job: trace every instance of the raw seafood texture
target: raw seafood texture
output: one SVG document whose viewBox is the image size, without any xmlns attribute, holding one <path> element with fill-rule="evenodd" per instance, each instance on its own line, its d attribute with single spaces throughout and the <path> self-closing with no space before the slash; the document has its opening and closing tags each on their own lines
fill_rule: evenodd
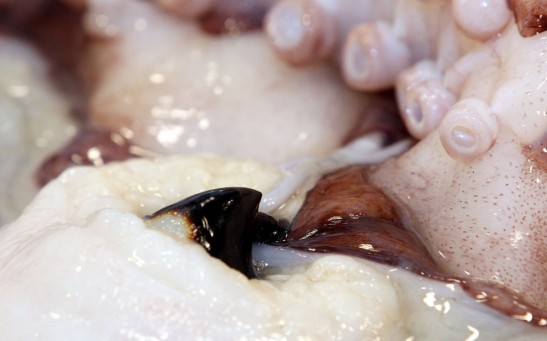
<svg viewBox="0 0 547 341">
<path fill-rule="evenodd" d="M 133 160 L 98 168 L 73 168 L 45 187 L 20 218 L 0 231 L 0 319 L 4 324 L 3 337 L 10 339 L 33 339 L 50 340 L 66 338 L 82 340 L 115 339 L 186 340 L 190 339 L 295 340 L 303 337 L 314 340 L 333 339 L 347 340 L 402 339 L 414 338 L 422 340 L 463 339 L 480 334 L 482 340 L 500 340 L 500 336 L 514 340 L 541 340 L 543 331 L 511 320 L 474 302 L 455 286 L 424 279 L 406 272 L 336 255 L 300 262 L 300 266 L 286 266 L 281 269 L 271 265 L 267 276 L 260 280 L 250 280 L 211 257 L 198 245 L 188 240 L 176 240 L 146 226 L 141 217 L 183 197 L 209 188 L 229 186 L 247 186 L 267 192 L 280 177 L 279 169 L 254 162 L 233 160 L 204 155 L 192 157 L 171 157 L 154 161 Z M 262 262 L 279 259 L 274 253 L 288 251 L 274 250 L 263 252 Z M 20 320 L 33 320 L 32 324 L 21 328 Z"/>
<path fill-rule="evenodd" d="M 67 2 L 84 9 L 83 24 L 90 41 L 81 63 L 89 97 L 86 122 L 106 134 L 113 133 L 146 156 L 210 151 L 228 157 L 248 157 L 259 161 L 237 160 L 208 155 L 132 160 L 95 168 L 72 168 L 44 188 L 18 220 L 0 229 L 0 321 L 11 328 L 5 331 L 9 339 L 86 339 L 211 339 L 470 340 L 545 340 L 547 301 L 547 240 L 544 235 L 547 219 L 547 128 L 546 93 L 547 11 L 543 1 L 447 0 L 340 1 L 322 0 L 236 1 L 229 6 L 216 1 L 190 1 L 88 0 Z M 372 193 L 380 193 L 393 224 L 415 234 L 415 240 L 404 245 L 421 247 L 425 260 L 463 283 L 438 281 L 398 268 L 340 255 L 314 256 L 283 246 L 256 245 L 253 252 L 261 278 L 250 280 L 210 256 L 191 240 L 175 240 L 146 224 L 142 218 L 187 196 L 213 187 L 246 186 L 265 192 L 261 209 L 279 219 L 293 219 L 306 191 L 321 174 L 352 163 L 379 163 L 364 167 L 362 180 Z M 0 53 L 0 72 L 24 79 L 24 84 L 9 80 L 1 95 L 0 114 L 12 118 L 36 115 L 35 95 L 57 115 L 55 141 L 73 133 L 65 104 L 43 77 L 47 65 L 25 44 L 10 39 Z M 416 144 L 410 148 L 408 139 L 386 147 L 388 129 L 380 129 L 343 147 L 352 132 L 359 129 L 364 108 L 372 104 L 375 119 L 391 111 L 377 106 L 376 98 L 386 98 L 369 92 L 394 88 L 402 120 Z M 374 213 L 366 209 L 374 196 L 359 192 L 346 202 L 356 203 L 345 211 L 344 202 L 325 214 L 329 247 L 341 240 L 336 229 L 344 213 L 353 221 Z M 41 157 L 41 133 L 14 130 L 25 125 L 2 120 L 0 130 L 10 132 L 4 150 Z M 486 283 L 503 291 L 497 307 L 488 291 L 470 297 L 465 292 L 465 279 Z M 352 249 L 376 253 L 374 236 Z M 1 63 L 5 51 L 17 54 L 19 63 Z M 257 20 L 272 5 L 265 21 L 265 33 L 258 30 Z M 301 240 L 325 231 L 313 226 L 303 233 Z M 27 329 L 17 325 L 22 319 L 35 322 Z M 2 166 L 10 180 L 16 168 Z M 229 13 L 249 19 L 228 21 Z M 30 146 L 19 137 L 29 135 Z M 19 194 L 19 186 L 5 192 Z M 514 306 L 524 314 L 510 314 Z"/>
</svg>

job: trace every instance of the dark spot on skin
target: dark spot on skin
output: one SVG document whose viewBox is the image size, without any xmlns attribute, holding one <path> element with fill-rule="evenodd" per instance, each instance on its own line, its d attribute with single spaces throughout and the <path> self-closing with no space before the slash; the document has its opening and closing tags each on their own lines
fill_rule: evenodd
<svg viewBox="0 0 547 341">
<path fill-rule="evenodd" d="M 547 173 L 547 132 L 535 143 L 530 145 L 526 145 L 522 147 L 522 152 L 527 158 L 533 162 L 536 167 L 546 173 Z"/>
</svg>

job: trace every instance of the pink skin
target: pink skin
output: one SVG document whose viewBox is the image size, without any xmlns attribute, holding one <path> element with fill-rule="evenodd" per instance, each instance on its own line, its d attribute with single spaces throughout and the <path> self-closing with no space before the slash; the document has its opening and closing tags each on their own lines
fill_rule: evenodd
<svg viewBox="0 0 547 341">
<path fill-rule="evenodd" d="M 412 67 L 404 71 L 397 77 L 396 86 L 400 111 L 406 126 L 411 135 L 418 139 L 422 139 L 436 129 L 460 96 L 467 81 L 471 74 L 481 67 L 491 67 L 496 64 L 496 56 L 488 49 L 479 49 L 468 53 L 458 60 L 443 73 L 439 69 L 432 61 L 427 60 L 416 64 Z M 452 110 L 448 120 L 444 125 L 442 138 L 445 146 L 452 156 L 459 154 L 457 145 L 450 146 L 450 141 L 454 141 L 450 136 L 455 124 L 454 120 L 461 115 L 453 114 L 459 110 Z M 494 124 L 486 124 L 485 134 L 495 135 Z M 477 93 L 484 90 L 476 89 Z M 479 150 L 486 148 L 485 144 Z M 462 153 L 459 157 L 464 157 Z"/>
<path fill-rule="evenodd" d="M 391 26 L 384 22 L 374 22 L 356 26 L 352 31 L 348 38 L 342 54 L 342 68 L 344 79 L 351 87 L 361 90 L 380 90 L 389 88 L 393 85 L 393 81 L 402 70 L 411 64 L 412 58 L 410 51 L 403 41 L 397 37 Z"/>
<path fill-rule="evenodd" d="M 547 239 L 544 232 L 546 224 L 547 166 L 546 158 L 547 144 L 547 121 L 544 102 L 546 92 L 544 84 L 547 71 L 543 53 L 546 47 L 546 33 L 528 38 L 521 38 L 514 24 L 497 39 L 473 54 L 474 61 L 481 61 L 470 68 L 465 56 L 458 65 L 460 74 L 453 70 L 450 80 L 460 99 L 448 112 L 439 126 L 407 153 L 378 167 L 372 176 L 373 182 L 398 203 L 407 223 L 419 233 L 441 265 L 456 276 L 469 276 L 497 282 L 520 293 L 527 301 L 543 309 L 547 308 Z"/>
</svg>

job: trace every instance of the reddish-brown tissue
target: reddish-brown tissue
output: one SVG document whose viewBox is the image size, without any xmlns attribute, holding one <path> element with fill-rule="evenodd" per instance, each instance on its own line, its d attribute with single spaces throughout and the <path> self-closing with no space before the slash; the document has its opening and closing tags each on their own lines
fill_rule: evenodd
<svg viewBox="0 0 547 341">
<path fill-rule="evenodd" d="M 527 37 L 535 35 L 547 30 L 547 1 L 543 0 L 508 0 L 509 6 L 513 12 L 520 32 L 522 36 Z"/>
<path fill-rule="evenodd" d="M 364 166 L 352 166 L 327 175 L 309 192 L 303 206 L 294 221 L 285 246 L 312 252 L 331 252 L 349 255 L 403 268 L 433 279 L 458 284 L 470 295 L 480 302 L 485 304 L 508 316 L 542 327 L 547 325 L 547 312 L 527 302 L 519 295 L 511 290 L 493 282 L 489 282 L 472 278 L 461 278 L 447 272 L 435 262 L 419 235 L 401 221 L 397 207 L 382 193 L 368 182 L 369 167 Z"/>
<path fill-rule="evenodd" d="M 86 125 L 64 148 L 44 161 L 35 174 L 38 185 L 43 186 L 56 177 L 69 167 L 81 165 L 102 165 L 114 161 L 122 161 L 135 156 L 131 151 L 130 145 L 124 138 L 117 134 Z"/>
<path fill-rule="evenodd" d="M 363 257 L 391 265 L 402 266 L 410 270 L 432 273 L 437 272 L 434 261 L 423 244 L 416 235 L 402 225 L 395 207 L 388 198 L 368 182 L 368 169 L 361 166 L 353 166 L 327 175 L 309 192 L 304 205 L 294 220 L 288 239 L 291 247 L 324 252 L 336 252 Z"/>
<path fill-rule="evenodd" d="M 211 11 L 203 16 L 199 21 L 202 29 L 206 32 L 216 35 L 227 34 L 238 34 L 250 31 L 261 30 L 268 7 L 268 3 L 264 1 L 256 0 L 251 1 L 235 2 L 226 6 L 221 2 Z"/>
<path fill-rule="evenodd" d="M 388 145 L 410 137 L 399 112 L 393 91 L 387 91 L 375 95 L 362 112 L 359 120 L 355 125 L 353 129 L 344 140 L 344 144 L 349 143 L 358 138 L 374 132 L 381 132 L 384 137 L 383 144 Z"/>
</svg>

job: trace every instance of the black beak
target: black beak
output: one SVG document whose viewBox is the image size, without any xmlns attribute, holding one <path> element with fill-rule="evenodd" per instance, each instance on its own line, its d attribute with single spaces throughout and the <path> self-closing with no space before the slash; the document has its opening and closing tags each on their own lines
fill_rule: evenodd
<svg viewBox="0 0 547 341">
<path fill-rule="evenodd" d="M 274 218 L 262 213 L 257 213 L 262 194 L 254 189 L 233 187 L 235 188 L 223 188 L 211 190 L 194 195 L 160 210 L 151 215 L 145 217 L 151 227 L 167 233 L 175 237 L 183 235 L 197 242 L 205 248 L 210 255 L 221 260 L 227 265 L 239 271 L 250 278 L 256 277 L 252 259 L 252 242 L 270 242 L 286 238 L 286 229 L 280 226 Z M 167 219 L 182 228 L 174 232 L 171 227 L 166 229 L 158 222 Z"/>
</svg>

